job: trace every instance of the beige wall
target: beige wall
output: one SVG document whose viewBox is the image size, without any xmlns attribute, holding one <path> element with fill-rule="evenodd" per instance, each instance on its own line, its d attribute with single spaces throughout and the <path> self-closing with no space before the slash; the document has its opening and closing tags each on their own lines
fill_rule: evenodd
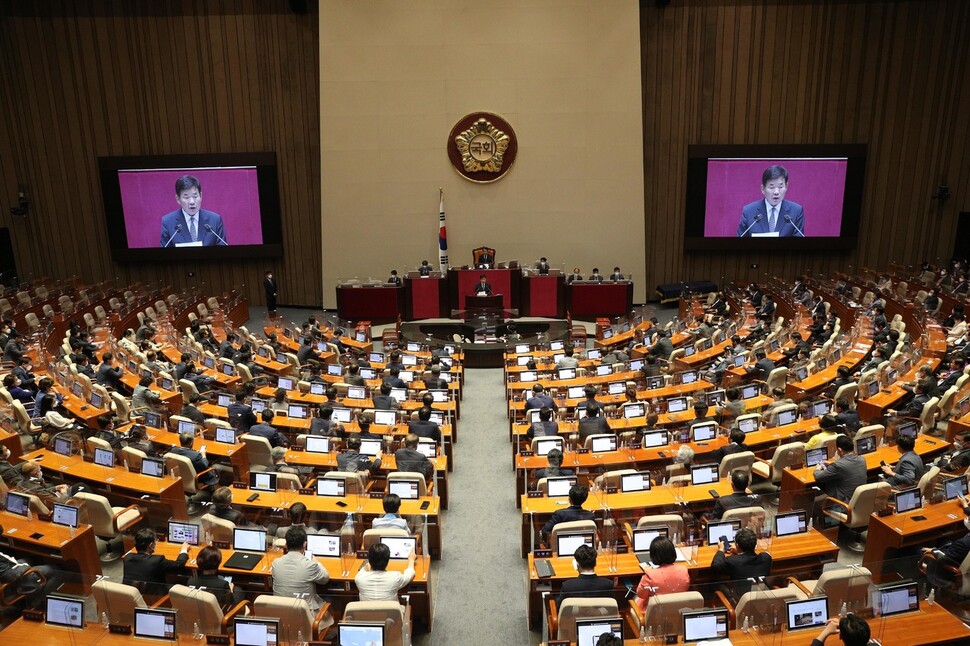
<svg viewBox="0 0 970 646">
<path fill-rule="evenodd" d="M 322 0 L 320 7 L 320 89 L 324 307 L 335 307 L 335 282 L 341 277 L 385 277 L 390 268 L 406 269 L 426 258 L 436 263 L 438 187 L 445 189 L 451 264 L 469 263 L 472 248 L 485 243 L 496 248 L 499 260 L 532 261 L 545 254 L 554 265 L 580 266 L 585 274 L 595 265 L 607 273 L 615 263 L 636 275 L 635 302 L 644 301 L 644 247 L 642 122 L 638 1 L 634 0 L 507 0 L 485 3 L 475 0 Z M 484 185 L 467 182 L 451 168 L 445 146 L 450 129 L 463 115 L 480 110 L 498 113 L 514 127 L 520 148 L 513 169 L 499 182 Z"/>
</svg>

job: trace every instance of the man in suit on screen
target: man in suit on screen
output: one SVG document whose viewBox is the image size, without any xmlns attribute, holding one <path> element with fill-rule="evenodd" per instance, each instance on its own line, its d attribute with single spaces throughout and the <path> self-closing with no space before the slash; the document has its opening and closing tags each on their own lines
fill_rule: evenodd
<svg viewBox="0 0 970 646">
<path fill-rule="evenodd" d="M 778 237 L 804 237 L 804 219 L 803 206 L 784 199 L 788 188 L 788 171 L 781 165 L 772 165 L 763 171 L 761 190 L 765 198 L 746 205 L 742 210 L 742 214 L 737 231 L 737 237 L 749 237 L 755 234 L 776 233 Z"/>
<path fill-rule="evenodd" d="M 161 226 L 160 247 L 169 247 L 201 241 L 201 246 L 228 246 L 222 219 L 219 214 L 201 208 L 202 194 L 200 182 L 195 176 L 186 175 L 179 178 L 175 183 L 176 200 L 180 208 L 163 216 Z"/>
</svg>

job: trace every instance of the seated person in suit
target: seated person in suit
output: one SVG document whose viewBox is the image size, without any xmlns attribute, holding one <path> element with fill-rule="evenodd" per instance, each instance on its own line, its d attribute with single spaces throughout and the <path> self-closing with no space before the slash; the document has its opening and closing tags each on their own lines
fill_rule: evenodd
<svg viewBox="0 0 970 646">
<path fill-rule="evenodd" d="M 766 576 L 771 572 L 772 556 L 766 552 L 756 553 L 757 543 L 757 537 L 754 531 L 748 528 L 742 528 L 735 534 L 735 545 L 725 554 L 722 547 L 715 555 L 711 565 L 712 569 L 728 580 L 728 591 L 733 593 L 735 601 L 752 588 L 749 579 L 758 579 Z"/>
<path fill-rule="evenodd" d="M 372 399 L 375 410 L 396 410 L 399 406 L 397 401 L 391 394 L 392 387 L 389 383 L 383 382 L 380 387 L 380 394 L 373 395 Z"/>
<path fill-rule="evenodd" d="M 10 449 L 4 445 L 0 445 L 0 477 L 9 489 L 17 486 L 23 481 L 24 477 L 21 471 L 21 467 L 28 462 L 22 462 L 16 466 L 9 463 L 9 459 L 11 455 Z"/>
<path fill-rule="evenodd" d="M 490 267 L 495 264 L 495 259 L 492 253 L 488 250 L 483 250 L 481 254 L 478 256 L 477 263 L 478 268 L 486 269 Z"/>
<path fill-rule="evenodd" d="M 897 448 L 902 455 L 895 466 L 883 465 L 881 469 L 886 481 L 896 489 L 911 487 L 917 485 L 925 470 L 924 464 L 918 454 L 914 451 L 915 439 L 910 436 L 900 436 L 896 438 Z"/>
<path fill-rule="evenodd" d="M 755 364 L 747 368 L 746 372 L 751 378 L 762 381 L 766 380 L 768 376 L 776 367 L 773 361 L 769 359 L 763 349 L 760 349 L 755 352 Z"/>
<path fill-rule="evenodd" d="M 251 394 L 247 388 L 240 388 L 235 395 L 235 401 L 229 404 L 227 408 L 228 421 L 233 428 L 240 432 L 247 432 L 251 426 L 243 423 L 242 418 L 244 413 L 252 413 L 252 407 L 245 401 Z"/>
<path fill-rule="evenodd" d="M 174 561 L 170 560 L 163 556 L 154 554 L 156 546 L 156 537 L 154 531 L 149 528 L 143 528 L 135 534 L 135 553 L 125 556 L 123 567 L 123 584 L 139 587 L 144 593 L 155 596 L 160 596 L 167 593 L 166 575 L 171 572 L 179 572 L 183 570 L 188 560 L 189 543 L 183 543 L 178 556 Z"/>
<path fill-rule="evenodd" d="M 540 540 L 546 541 L 554 527 L 559 523 L 583 520 L 593 520 L 595 516 L 594 512 L 583 509 L 582 505 L 588 499 L 588 489 L 585 485 L 577 484 L 571 487 L 568 495 L 570 504 L 567 508 L 558 510 L 552 514 L 550 518 L 543 526 L 540 532 Z"/>
<path fill-rule="evenodd" d="M 714 451 L 713 458 L 719 465 L 727 455 L 743 452 L 752 450 L 744 443 L 747 434 L 736 428 L 731 430 L 728 444 Z"/>
<path fill-rule="evenodd" d="M 347 450 L 338 454 L 337 458 L 339 471 L 350 472 L 354 473 L 366 471 L 371 476 L 378 472 L 381 464 L 382 453 L 379 451 L 372 461 L 369 456 L 360 454 L 361 440 L 358 434 L 351 434 L 346 441 Z"/>
<path fill-rule="evenodd" d="M 143 409 L 156 410 L 164 407 L 159 394 L 151 390 L 154 380 L 152 376 L 146 374 L 142 376 L 133 391 L 131 402 L 131 409 Z"/>
<path fill-rule="evenodd" d="M 579 360 L 574 357 L 574 349 L 572 345 L 567 345 L 564 349 L 564 356 L 557 361 L 556 366 L 557 369 L 562 368 L 578 368 L 580 364 Z"/>
<path fill-rule="evenodd" d="M 122 383 L 121 379 L 125 371 L 119 366 L 114 366 L 114 358 L 112 352 L 105 352 L 102 356 L 102 361 L 97 373 L 97 383 L 107 388 L 111 388 L 117 391 L 123 391 Z"/>
<path fill-rule="evenodd" d="M 22 387 L 19 379 L 12 372 L 3 377 L 3 385 L 14 400 L 19 401 L 27 408 L 32 408 L 34 405 L 34 394 Z"/>
<path fill-rule="evenodd" d="M 572 273 L 567 276 L 566 281 L 567 284 L 570 284 L 576 281 L 582 281 L 583 277 L 580 271 L 579 267 L 575 267 Z"/>
<path fill-rule="evenodd" d="M 725 399 L 718 404 L 717 413 L 727 419 L 733 419 L 740 415 L 745 414 L 746 410 L 745 402 L 740 398 L 740 389 L 733 387 L 725 390 Z"/>
<path fill-rule="evenodd" d="M 603 276 L 599 274 L 598 268 L 594 267 L 591 274 L 586 280 L 590 282 L 602 283 L 604 280 Z"/>
<path fill-rule="evenodd" d="M 64 484 L 51 485 L 45 479 L 39 462 L 27 461 L 21 464 L 20 472 L 23 478 L 19 485 L 20 489 L 26 493 L 38 496 L 49 509 L 54 502 L 62 502 L 68 496 L 68 485 Z"/>
<path fill-rule="evenodd" d="M 599 434 L 613 433 L 606 418 L 600 416 L 601 409 L 599 404 L 595 402 L 586 406 L 586 416 L 579 420 L 578 428 L 580 437 L 580 442 L 584 444 L 586 440 L 590 435 Z"/>
<path fill-rule="evenodd" d="M 160 247 L 168 247 L 180 244 L 199 243 L 203 246 L 214 246 L 227 245 L 226 234 L 221 216 L 215 212 L 201 209 L 202 193 L 200 181 L 190 174 L 177 178 L 175 186 L 176 200 L 180 208 L 163 216 L 161 220 Z"/>
<path fill-rule="evenodd" d="M 709 407 L 707 403 L 699 401 L 693 405 L 695 419 L 690 422 L 691 425 L 694 424 L 716 421 L 714 418 L 708 417 Z"/>
<path fill-rule="evenodd" d="M 207 545 L 200 550 L 196 558 L 197 570 L 195 574 L 189 578 L 187 583 L 189 587 L 202 589 L 215 595 L 223 609 L 226 611 L 246 598 L 245 592 L 242 588 L 238 588 L 217 573 L 222 560 L 222 554 L 220 549 L 211 545 Z"/>
<path fill-rule="evenodd" d="M 531 441 L 534 437 L 551 436 L 558 436 L 558 423 L 552 419 L 553 412 L 551 408 L 547 406 L 543 406 L 539 412 L 539 420 L 531 424 L 527 433 L 527 438 Z"/>
<path fill-rule="evenodd" d="M 449 386 L 448 382 L 441 378 L 441 365 L 432 365 L 430 368 L 430 376 L 424 379 L 425 388 L 431 390 L 448 390 Z"/>
<path fill-rule="evenodd" d="M 854 438 L 855 433 L 862 427 L 862 423 L 859 417 L 857 410 L 851 407 L 849 401 L 842 399 L 837 399 L 834 405 L 834 413 L 836 423 L 844 427 L 847 434 Z"/>
<path fill-rule="evenodd" d="M 616 281 L 621 281 L 625 279 L 623 274 L 620 272 L 620 268 L 618 266 L 613 268 L 613 272 L 610 276 L 610 280 L 615 282 Z"/>
<path fill-rule="evenodd" d="M 578 572 L 575 578 L 565 580 L 562 584 L 557 603 L 560 607 L 564 600 L 577 597 L 597 597 L 610 596 L 614 587 L 614 579 L 598 576 L 595 571 L 597 559 L 597 552 L 592 546 L 582 545 L 575 550 L 573 557 L 573 567 Z"/>
<path fill-rule="evenodd" d="M 311 419 L 309 434 L 314 435 L 322 435 L 324 436 L 333 435 L 332 431 L 333 421 L 332 423 L 333 407 L 326 405 L 322 405 L 317 409 L 317 413 L 315 417 Z"/>
<path fill-rule="evenodd" d="M 293 527 L 298 527 L 304 530 L 308 534 L 313 534 L 317 533 L 317 529 L 306 524 L 306 520 L 309 514 L 306 505 L 298 501 L 289 507 L 288 512 L 290 520 L 290 524 L 278 528 L 276 534 L 277 538 L 285 538 L 286 532 Z"/>
<path fill-rule="evenodd" d="M 525 405 L 525 411 L 547 407 L 553 410 L 557 410 L 557 406 L 553 398 L 546 393 L 542 384 L 536 383 L 532 388 L 532 396 L 527 399 Z"/>
<path fill-rule="evenodd" d="M 418 270 L 421 277 L 428 277 L 432 272 L 432 268 L 427 260 L 423 260 Z"/>
<path fill-rule="evenodd" d="M 437 423 L 431 421 L 432 408 L 428 406 L 423 406 L 418 411 L 418 420 L 413 420 L 409 422 L 408 432 L 418 436 L 432 439 L 441 444 L 442 438 L 440 429 Z"/>
<path fill-rule="evenodd" d="M 243 513 L 233 508 L 231 503 L 233 498 L 232 491 L 229 487 L 223 486 L 216 489 L 212 495 L 212 505 L 210 508 L 209 513 L 216 517 L 233 523 L 238 527 L 245 527 L 249 526 L 248 521 Z"/>
<path fill-rule="evenodd" d="M 395 528 L 409 531 L 409 527 L 407 521 L 399 516 L 399 512 L 401 504 L 401 499 L 397 494 L 389 493 L 384 496 L 382 503 L 385 515 L 373 519 L 372 524 L 372 529 L 387 528 Z"/>
<path fill-rule="evenodd" d="M 396 286 L 397 287 L 402 287 L 402 279 L 398 275 L 397 270 L 391 270 L 389 278 L 386 281 L 387 284 Z"/>
<path fill-rule="evenodd" d="M 15 594 L 25 596 L 28 606 L 33 609 L 43 609 L 47 595 L 56 592 L 62 583 L 62 572 L 49 565 L 32 566 L 26 561 L 10 555 L 5 552 L 0 552 L 0 583 L 8 585 Z M 41 576 L 47 583 L 42 583 Z M 28 573 L 32 568 L 33 572 Z"/>
<path fill-rule="evenodd" d="M 760 496 L 748 494 L 747 489 L 750 479 L 748 472 L 742 469 L 736 469 L 730 475 L 732 486 L 732 491 L 730 495 L 717 498 L 710 516 L 710 520 L 720 520 L 726 511 L 740 508 L 762 506 Z"/>
<path fill-rule="evenodd" d="M 171 453 L 186 457 L 191 461 L 197 476 L 210 468 L 206 454 L 204 445 L 201 450 L 192 449 L 195 437 L 192 433 L 183 433 L 179 435 L 180 446 L 169 449 Z M 219 482 L 218 474 L 213 470 L 201 476 L 198 482 L 201 490 L 191 498 L 196 501 L 208 499 L 213 487 Z"/>
<path fill-rule="evenodd" d="M 489 296 L 493 294 L 492 286 L 487 282 L 487 278 L 485 274 L 481 274 L 479 278 L 480 278 L 479 283 L 477 283 L 474 289 L 474 295 L 479 296 Z"/>
<path fill-rule="evenodd" d="M 831 617 L 818 636 L 811 642 L 810 646 L 823 646 L 828 638 L 834 634 L 838 634 L 844 646 L 868 646 L 874 642 L 870 642 L 871 631 L 869 626 L 864 619 L 853 614 L 847 614 L 845 617 Z"/>
<path fill-rule="evenodd" d="M 317 584 L 326 585 L 330 579 L 328 571 L 320 562 L 306 555 L 307 541 L 307 533 L 302 527 L 290 527 L 287 531 L 285 537 L 287 550 L 285 554 L 274 561 L 271 567 L 274 596 L 291 598 L 298 597 L 306 599 L 313 613 L 319 612 L 323 602 L 317 593 Z"/>
<path fill-rule="evenodd" d="M 366 386 L 366 381 L 360 374 L 360 367 L 356 362 L 350 364 L 347 368 L 344 378 L 345 383 L 355 386 Z"/>
<path fill-rule="evenodd" d="M 270 408 L 266 408 L 261 413 L 262 422 L 258 424 L 252 425 L 247 434 L 265 438 L 270 442 L 271 447 L 282 446 L 288 446 L 289 442 L 283 434 L 272 425 L 275 414 Z"/>
<path fill-rule="evenodd" d="M 970 467 L 970 431 L 964 431 L 954 437 L 951 450 L 938 458 L 934 463 L 937 466 L 943 471 L 948 472 L 961 472 Z"/>
<path fill-rule="evenodd" d="M 856 488 L 867 483 L 867 469 L 865 459 L 855 453 L 853 441 L 847 435 L 839 435 L 836 439 L 836 460 L 825 460 L 817 466 L 813 474 L 816 482 L 827 495 L 845 502 L 849 501 Z"/>
<path fill-rule="evenodd" d="M 205 401 L 205 398 L 198 394 L 193 394 L 181 409 L 179 415 L 190 419 L 198 424 L 204 424 L 206 417 L 204 413 L 198 408 L 198 404 Z"/>
<path fill-rule="evenodd" d="M 650 550 L 650 562 L 654 565 L 646 564 L 641 564 L 644 573 L 636 589 L 636 603 L 641 612 L 645 611 L 649 598 L 655 594 L 664 594 L 684 592 L 688 591 L 690 584 L 690 579 L 687 567 L 682 564 L 676 563 L 677 555 L 676 548 L 670 539 L 664 536 L 658 536 L 651 541 Z"/>
<path fill-rule="evenodd" d="M 430 481 L 434 474 L 434 465 L 429 458 L 418 450 L 419 437 L 413 433 L 409 433 L 405 436 L 404 445 L 395 452 L 395 458 L 397 471 L 406 472 L 414 472 L 423 474 L 427 483 Z"/>
<path fill-rule="evenodd" d="M 563 454 L 560 449 L 552 448 L 546 455 L 548 467 L 536 470 L 532 484 L 533 490 L 537 485 L 538 481 L 543 478 L 575 475 L 572 470 L 562 468 Z"/>
<path fill-rule="evenodd" d="M 401 366 L 393 364 L 387 364 L 389 365 L 384 369 L 387 374 L 382 381 L 382 384 L 387 384 L 394 388 L 406 388 L 407 384 L 400 378 Z"/>
</svg>

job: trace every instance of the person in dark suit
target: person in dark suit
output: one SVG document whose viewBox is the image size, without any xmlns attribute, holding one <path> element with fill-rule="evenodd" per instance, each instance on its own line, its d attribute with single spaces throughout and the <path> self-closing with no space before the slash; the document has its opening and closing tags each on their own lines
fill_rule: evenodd
<svg viewBox="0 0 970 646">
<path fill-rule="evenodd" d="M 965 470 L 970 464 L 970 431 L 966 431 L 955 436 L 952 445 L 952 450 L 938 458 L 934 463 L 937 466 L 944 472 L 956 472 Z"/>
<path fill-rule="evenodd" d="M 429 406 L 424 406 L 418 410 L 418 420 L 410 420 L 408 429 L 409 433 L 413 433 L 419 437 L 423 437 L 433 439 L 440 444 L 441 442 L 441 432 L 437 423 L 430 421 L 432 410 Z"/>
<path fill-rule="evenodd" d="M 804 213 L 801 205 L 784 199 L 788 189 L 788 172 L 782 165 L 772 165 L 763 171 L 761 188 L 764 198 L 743 207 L 736 237 L 748 237 L 756 233 L 769 233 L 776 232 L 779 237 L 804 237 Z"/>
<path fill-rule="evenodd" d="M 669 331 L 662 330 L 658 333 L 660 336 L 654 345 L 650 350 L 651 355 L 667 361 L 674 349 Z"/>
<path fill-rule="evenodd" d="M 312 365 L 320 362 L 320 357 L 314 348 L 312 335 L 306 335 L 302 344 L 298 350 L 297 354 L 297 358 L 301 366 Z"/>
<path fill-rule="evenodd" d="M 530 425 L 527 434 L 527 438 L 531 441 L 534 437 L 553 436 L 558 436 L 558 423 L 552 419 L 553 410 L 549 407 L 545 406 L 539 410 L 539 420 Z"/>
<path fill-rule="evenodd" d="M 553 410 L 557 410 L 557 406 L 553 398 L 546 393 L 544 388 L 541 384 L 537 383 L 532 388 L 533 393 L 531 397 L 527 399 L 525 406 L 525 411 L 533 409 L 540 409 L 547 406 Z"/>
<path fill-rule="evenodd" d="M 566 277 L 566 284 L 570 284 L 576 281 L 583 281 L 583 277 L 578 267 L 575 267 L 572 273 Z"/>
<path fill-rule="evenodd" d="M 395 270 L 391 270 L 389 278 L 386 280 L 386 284 L 393 285 L 396 287 L 402 287 L 402 279 L 398 276 L 398 272 Z"/>
<path fill-rule="evenodd" d="M 619 272 L 621 271 L 619 267 L 614 267 L 613 272 L 610 276 L 609 280 L 614 281 L 621 281 L 625 279 L 623 274 Z"/>
<path fill-rule="evenodd" d="M 375 395 L 372 397 L 374 408 L 377 410 L 396 410 L 399 405 L 396 399 L 390 394 L 392 389 L 391 385 L 385 381 L 380 387 L 380 394 Z"/>
<path fill-rule="evenodd" d="M 924 391 L 924 387 L 921 383 L 917 383 L 914 389 L 915 396 L 905 407 L 898 409 L 887 409 L 887 413 L 894 416 L 913 417 L 918 418 L 921 414 L 924 406 L 931 399 Z"/>
<path fill-rule="evenodd" d="M 855 433 L 861 428 L 862 423 L 856 409 L 851 408 L 849 402 L 844 399 L 837 399 L 834 408 L 836 422 L 845 428 L 850 437 L 854 437 Z"/>
<path fill-rule="evenodd" d="M 584 444 L 586 440 L 590 435 L 597 434 L 607 434 L 615 432 L 609 426 L 609 424 L 605 417 L 600 416 L 601 409 L 599 404 L 594 402 L 586 406 L 586 417 L 579 420 L 578 427 L 580 438 L 580 442 Z"/>
<path fill-rule="evenodd" d="M 288 442 L 285 436 L 278 430 L 272 426 L 272 422 L 275 416 L 274 412 L 269 408 L 265 408 L 261 413 L 261 423 L 251 426 L 248 431 L 248 434 L 258 436 L 267 439 L 272 447 L 281 446 L 288 446 Z"/>
<path fill-rule="evenodd" d="M 565 469 L 561 467 L 563 459 L 563 454 L 561 450 L 554 448 L 549 450 L 546 455 L 547 461 L 547 467 L 539 469 L 535 472 L 531 487 L 534 489 L 540 479 L 551 477 L 570 476 L 574 475 L 574 471 L 570 469 Z"/>
<path fill-rule="evenodd" d="M 431 366 L 430 371 L 430 376 L 424 379 L 425 388 L 429 390 L 449 390 L 449 383 L 441 378 L 441 366 L 436 364 Z"/>
<path fill-rule="evenodd" d="M 713 457 L 716 462 L 720 464 L 726 456 L 736 453 L 748 451 L 751 449 L 744 444 L 746 434 L 739 429 L 735 428 L 731 430 L 729 437 L 730 442 L 723 447 L 719 448 L 714 452 Z"/>
<path fill-rule="evenodd" d="M 587 279 L 587 281 L 600 283 L 604 282 L 604 278 L 599 272 L 598 268 L 594 267 L 591 274 Z"/>
<path fill-rule="evenodd" d="M 485 250 L 478 256 L 477 263 L 478 268 L 488 268 L 494 265 L 495 259 L 491 252 L 487 250 Z"/>
<path fill-rule="evenodd" d="M 750 579 L 756 579 L 767 576 L 771 571 L 772 556 L 766 552 L 756 553 L 757 537 L 752 529 L 742 528 L 735 534 L 735 545 L 727 554 L 721 549 L 715 554 L 711 566 L 713 570 L 729 581 L 729 585 L 736 600 L 751 589 Z"/>
<path fill-rule="evenodd" d="M 183 456 L 189 459 L 192 463 L 197 475 L 209 469 L 209 462 L 205 453 L 204 446 L 202 451 L 192 448 L 194 441 L 194 435 L 190 433 L 183 433 L 179 435 L 180 446 L 171 448 L 170 452 L 174 454 Z M 211 488 L 215 486 L 219 480 L 218 476 L 213 470 L 201 477 L 199 483 L 205 491 L 200 493 L 199 499 L 207 499 L 211 493 Z"/>
<path fill-rule="evenodd" d="M 430 459 L 418 450 L 419 437 L 416 434 L 410 433 L 404 438 L 404 445 L 395 452 L 395 456 L 397 471 L 402 472 L 414 472 L 423 474 L 427 482 L 431 480 L 434 472 L 434 466 Z"/>
<path fill-rule="evenodd" d="M 814 471 L 814 479 L 827 495 L 844 502 L 848 502 L 856 488 L 867 483 L 867 469 L 865 459 L 854 453 L 854 443 L 847 435 L 839 435 L 836 439 L 836 459 L 832 461 L 826 460 L 819 464 Z"/>
<path fill-rule="evenodd" d="M 361 447 L 361 439 L 358 434 L 352 434 L 347 439 L 347 450 L 337 455 L 338 466 L 338 470 L 353 473 L 367 471 L 371 477 L 379 471 L 381 463 L 382 454 L 379 450 L 377 454 L 372 461 L 369 456 L 361 454 L 359 451 Z"/>
<path fill-rule="evenodd" d="M 571 487 L 569 493 L 569 507 L 555 511 L 542 528 L 540 534 L 540 539 L 544 541 L 547 540 L 552 530 L 558 523 L 575 521 L 580 520 L 592 520 L 595 516 L 594 512 L 583 509 L 582 505 L 588 497 L 588 490 L 585 485 L 577 484 Z"/>
<path fill-rule="evenodd" d="M 925 468 L 921 458 L 914 452 L 915 440 L 912 436 L 899 436 L 896 440 L 897 449 L 902 453 L 895 466 L 885 465 L 881 467 L 882 472 L 886 477 L 886 481 L 895 488 L 903 488 L 915 486 L 923 475 Z"/>
<path fill-rule="evenodd" d="M 102 362 L 98 370 L 96 380 L 98 384 L 118 391 L 122 391 L 122 383 L 121 378 L 125 372 L 120 366 L 114 367 L 113 362 L 114 358 L 112 352 L 107 352 L 102 355 Z"/>
<path fill-rule="evenodd" d="M 205 414 L 196 406 L 205 399 L 200 395 L 192 395 L 188 402 L 184 403 L 179 413 L 180 416 L 186 417 L 199 424 L 204 424 L 206 418 Z"/>
<path fill-rule="evenodd" d="M 161 222 L 160 247 L 167 247 L 201 241 L 202 246 L 213 246 L 228 245 L 221 215 L 214 212 L 201 209 L 202 199 L 202 189 L 198 179 L 190 174 L 177 179 L 175 185 L 176 200 L 180 208 L 163 216 Z"/>
<path fill-rule="evenodd" d="M 547 257 L 541 257 L 537 266 L 538 271 L 539 275 L 548 275 L 550 270 L 550 266 L 546 258 Z"/>
<path fill-rule="evenodd" d="M 19 380 L 21 388 L 32 392 L 36 391 L 36 376 L 31 370 L 31 359 L 26 356 L 22 356 L 16 364 L 12 372 Z M 80 359 L 76 364 L 79 373 L 84 373 L 90 378 L 95 378 L 95 373 L 86 362 L 88 358 L 85 354 Z"/>
<path fill-rule="evenodd" d="M 277 308 L 277 301 L 278 287 L 273 275 L 272 271 L 266 271 L 263 283 L 267 306 L 268 313 L 275 313 Z"/>
<path fill-rule="evenodd" d="M 491 285 L 487 282 L 486 275 L 482 273 L 479 283 L 475 285 L 474 295 L 479 296 L 485 295 L 486 296 L 492 295 L 493 291 Z"/>
<path fill-rule="evenodd" d="M 587 545 L 580 545 L 574 553 L 574 566 L 578 573 L 577 577 L 563 581 L 557 603 L 561 605 L 565 599 L 577 597 L 593 597 L 610 596 L 614 586 L 612 579 L 598 576 L 595 572 L 597 557 L 596 549 Z"/>
<path fill-rule="evenodd" d="M 418 270 L 421 277 L 429 277 L 432 271 L 432 268 L 427 260 L 423 260 L 421 265 Z"/>
<path fill-rule="evenodd" d="M 776 367 L 773 361 L 769 359 L 763 349 L 759 349 L 755 354 L 756 361 L 755 364 L 747 369 L 747 374 L 755 379 L 765 381 L 768 376 Z"/>
<path fill-rule="evenodd" d="M 746 491 L 750 481 L 749 473 L 741 468 L 731 472 L 732 491 L 730 495 L 717 498 L 710 516 L 710 520 L 720 520 L 725 512 L 732 509 L 761 506 L 761 500 L 759 496 L 750 494 Z"/>
<path fill-rule="evenodd" d="M 165 581 L 166 575 L 170 572 L 181 571 L 185 566 L 188 560 L 189 543 L 183 543 L 178 556 L 174 561 L 170 560 L 163 556 L 154 554 L 156 546 L 156 539 L 154 531 L 149 528 L 143 528 L 135 534 L 135 553 L 125 557 L 123 567 L 123 584 L 138 587 L 148 594 L 159 596 L 166 594 L 168 589 Z"/>
<path fill-rule="evenodd" d="M 215 595 L 224 610 L 240 602 L 245 600 L 245 591 L 236 587 L 225 579 L 218 575 L 218 570 L 222 560 L 222 554 L 219 548 L 209 545 L 200 550 L 196 558 L 198 570 L 187 582 L 188 587 L 202 589 Z"/>
<path fill-rule="evenodd" d="M 945 544 L 937 548 L 921 548 L 921 553 L 934 552 L 938 558 L 942 557 L 948 560 L 947 564 L 958 568 L 969 553 L 970 555 L 970 533 L 968 533 L 960 538 Z M 963 509 L 964 516 L 963 523 L 965 528 L 970 532 L 970 502 L 964 496 L 959 496 L 959 500 Z"/>
<path fill-rule="evenodd" d="M 250 426 L 249 422 L 251 418 L 246 416 L 248 414 L 250 417 L 253 413 L 251 406 L 245 401 L 249 395 L 248 389 L 242 388 L 235 393 L 235 401 L 229 404 L 227 411 L 228 420 L 231 426 L 238 431 L 245 432 L 249 431 Z"/>
</svg>

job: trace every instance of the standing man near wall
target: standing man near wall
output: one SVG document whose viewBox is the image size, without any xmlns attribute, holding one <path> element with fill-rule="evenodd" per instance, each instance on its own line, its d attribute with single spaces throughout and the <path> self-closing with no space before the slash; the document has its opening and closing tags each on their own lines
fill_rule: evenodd
<svg viewBox="0 0 970 646">
<path fill-rule="evenodd" d="M 277 299 L 278 287 L 271 270 L 265 272 L 264 286 L 268 315 L 275 315 L 277 307 Z"/>
</svg>

